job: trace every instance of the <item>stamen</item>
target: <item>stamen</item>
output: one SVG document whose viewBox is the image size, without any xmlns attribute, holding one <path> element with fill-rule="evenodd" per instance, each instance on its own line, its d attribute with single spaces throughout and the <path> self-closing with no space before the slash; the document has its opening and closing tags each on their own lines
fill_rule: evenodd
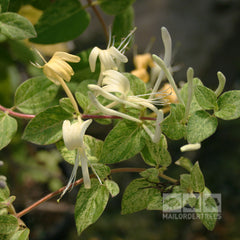
<svg viewBox="0 0 240 240">
<path fill-rule="evenodd" d="M 126 36 L 128 37 L 125 37 L 118 47 L 118 50 L 122 53 L 124 53 L 125 49 L 131 40 L 133 36 L 133 34 L 136 30 L 137 29 L 136 27 Z M 124 46 L 124 47 L 121 46 L 125 45 Z"/>
</svg>

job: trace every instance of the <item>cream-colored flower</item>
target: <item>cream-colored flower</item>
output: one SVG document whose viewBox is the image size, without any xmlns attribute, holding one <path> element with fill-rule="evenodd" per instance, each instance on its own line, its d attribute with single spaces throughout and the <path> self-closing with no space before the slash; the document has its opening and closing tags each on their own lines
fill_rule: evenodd
<svg viewBox="0 0 240 240">
<path fill-rule="evenodd" d="M 47 63 L 40 53 L 39 54 L 42 58 L 45 63 L 42 67 L 38 64 L 33 64 L 37 67 L 43 69 L 43 71 L 47 78 L 57 85 L 60 85 L 62 80 L 69 82 L 74 74 L 74 72 L 72 68 L 67 62 L 71 62 L 76 63 L 80 61 L 80 57 L 64 52 L 55 52 L 52 57 Z"/>
<path fill-rule="evenodd" d="M 89 189 L 90 187 L 91 189 L 91 183 L 88 168 L 88 160 L 85 152 L 84 141 L 84 136 L 87 129 L 93 120 L 91 119 L 84 121 L 83 121 L 79 118 L 77 122 L 71 124 L 69 120 L 65 120 L 62 127 L 63 137 L 64 143 L 68 150 L 77 150 L 77 153 L 73 169 L 69 180 L 67 185 L 60 198 L 64 195 L 73 183 L 75 182 L 77 170 L 79 165 L 80 160 L 81 161 L 81 165 L 84 184 L 85 188 Z"/>
<path fill-rule="evenodd" d="M 101 49 L 97 47 L 94 47 L 91 52 L 89 56 L 89 63 L 91 71 L 93 72 L 95 71 L 97 58 L 99 57 L 100 62 L 101 66 L 100 73 L 98 81 L 98 85 L 102 84 L 103 75 L 102 75 L 104 71 L 112 69 L 115 70 L 119 70 L 121 63 L 125 63 L 129 61 L 128 60 L 127 58 L 124 54 L 125 50 L 129 43 L 135 30 L 134 28 L 129 34 L 120 44 L 118 48 L 114 47 L 114 40 L 112 44 L 111 41 L 111 32 L 110 34 L 110 38 L 108 44 L 107 49 Z"/>
<path fill-rule="evenodd" d="M 97 85 L 91 84 L 88 85 L 88 88 L 96 94 L 94 95 L 92 94 L 90 92 L 89 96 L 93 104 L 103 113 L 117 116 L 133 121 L 141 123 L 142 122 L 140 119 L 133 117 L 121 112 L 112 109 L 110 109 L 118 104 L 123 104 L 137 109 L 148 108 L 155 112 L 157 117 L 155 124 L 155 131 L 153 134 L 151 131 L 144 123 L 143 126 L 145 130 L 151 138 L 153 142 L 159 142 L 161 133 L 160 127 L 160 123 L 163 119 L 163 115 L 162 111 L 155 107 L 154 104 L 162 104 L 165 102 L 159 98 L 149 99 L 141 98 L 146 95 L 132 96 L 130 94 L 130 84 L 128 79 L 122 74 L 116 71 L 112 70 L 108 70 L 103 73 L 104 77 L 102 82 L 103 88 Z M 108 99 L 114 101 L 107 106 L 104 106 L 96 99 L 95 95 L 100 95 Z M 119 97 L 113 94 L 114 92 L 122 94 Z"/>
<path fill-rule="evenodd" d="M 187 144 L 183 146 L 180 148 L 181 152 L 192 151 L 193 151 L 197 150 L 201 148 L 201 143 L 197 143 L 193 144 Z"/>
</svg>

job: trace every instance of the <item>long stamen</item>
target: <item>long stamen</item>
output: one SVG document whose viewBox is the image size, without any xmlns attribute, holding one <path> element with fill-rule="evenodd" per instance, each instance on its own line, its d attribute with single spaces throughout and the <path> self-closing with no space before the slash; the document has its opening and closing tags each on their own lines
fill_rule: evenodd
<svg viewBox="0 0 240 240">
<path fill-rule="evenodd" d="M 133 36 L 133 34 L 136 30 L 137 29 L 136 27 L 126 36 L 128 37 L 125 37 L 118 47 L 118 50 L 122 53 L 124 53 L 125 49 L 131 40 Z M 124 47 L 121 46 L 125 45 L 124 46 Z"/>
</svg>

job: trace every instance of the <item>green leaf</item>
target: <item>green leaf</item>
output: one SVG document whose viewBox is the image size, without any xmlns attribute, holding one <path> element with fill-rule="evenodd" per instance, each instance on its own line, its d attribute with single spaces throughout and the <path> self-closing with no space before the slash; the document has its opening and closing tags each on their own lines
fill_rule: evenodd
<svg viewBox="0 0 240 240">
<path fill-rule="evenodd" d="M 158 183 L 160 182 L 159 179 L 159 169 L 153 168 L 150 168 L 146 169 L 147 170 L 141 172 L 140 175 L 144 178 L 150 182 L 154 182 Z"/>
<path fill-rule="evenodd" d="M 229 91 L 222 94 L 219 98 L 217 103 L 218 103 L 219 110 L 215 112 L 215 116 L 217 116 L 217 117 L 225 120 L 229 120 L 236 119 L 240 117 L 240 90 L 232 90 L 234 91 Z"/>
<path fill-rule="evenodd" d="M 192 113 L 199 110 L 202 110 L 202 108 L 197 101 L 195 96 L 194 94 L 191 102 L 190 109 L 189 113 L 191 114 Z M 188 99 L 188 83 L 185 83 L 183 87 L 182 86 L 180 94 L 186 106 Z M 196 86 L 203 86 L 203 85 L 200 79 L 196 78 L 194 78 L 193 81 L 193 85 Z"/>
<path fill-rule="evenodd" d="M 139 78 L 136 76 L 130 73 L 124 73 L 124 76 L 128 78 L 130 85 L 131 90 L 133 93 L 133 95 L 138 95 L 145 94 L 146 92 L 146 86 L 144 82 Z"/>
<path fill-rule="evenodd" d="M 165 136 L 162 134 L 159 142 L 157 143 L 153 143 L 149 137 L 146 138 L 146 144 L 142 151 L 141 150 L 141 154 L 144 160 L 148 165 L 153 166 L 158 166 L 160 165 L 166 167 L 170 165 L 172 160 L 171 161 L 171 156 L 168 151 L 167 148 L 167 142 Z"/>
<path fill-rule="evenodd" d="M 110 175 L 111 171 L 111 169 L 106 165 L 99 163 L 92 163 L 91 165 L 92 169 L 93 167 L 95 171 L 102 181 L 103 181 Z"/>
<path fill-rule="evenodd" d="M 205 184 L 204 177 L 200 169 L 199 164 L 200 163 L 196 162 L 191 171 L 191 185 L 194 192 L 203 192 L 205 187 Z"/>
<path fill-rule="evenodd" d="M 134 156 L 141 151 L 145 144 L 144 140 L 142 136 L 142 132 L 143 130 L 139 127 L 137 123 L 132 122 L 128 121 L 120 121 L 110 132 L 104 141 L 102 153 L 100 158 L 100 162 L 111 164 L 109 163 L 114 163 L 128 159 Z"/>
<path fill-rule="evenodd" d="M 83 109 L 84 113 L 88 113 L 89 112 L 90 102 L 89 98 L 87 96 L 80 92 L 76 92 L 75 95 L 76 98 L 78 103 L 82 109 Z"/>
<path fill-rule="evenodd" d="M 208 110 L 214 109 L 217 105 L 217 97 L 215 93 L 215 92 L 208 88 L 204 86 L 198 85 L 196 87 L 195 85 L 194 93 L 197 101 L 202 108 Z"/>
<path fill-rule="evenodd" d="M 0 233 L 3 234 L 10 234 L 16 231 L 18 227 L 18 223 L 17 218 L 11 215 L 0 215 Z"/>
<path fill-rule="evenodd" d="M 187 128 L 187 139 L 189 143 L 199 143 L 201 142 L 213 134 L 216 130 L 218 123 L 216 117 L 212 116 L 208 113 L 202 110 L 198 111 L 197 111 L 191 115 L 188 121 Z"/>
<path fill-rule="evenodd" d="M 133 28 L 134 16 L 134 10 L 132 6 L 130 6 L 123 12 L 115 16 L 113 23 L 112 31 L 112 35 L 115 36 L 115 41 L 118 46 L 124 37 L 125 38 L 130 32 Z"/>
<path fill-rule="evenodd" d="M 75 110 L 72 104 L 70 99 L 68 98 L 63 98 L 59 100 L 59 103 L 62 108 L 67 112 L 71 114 L 74 114 L 75 112 Z"/>
<path fill-rule="evenodd" d="M 105 181 L 105 185 L 112 197 L 115 197 L 120 191 L 119 187 L 117 183 L 111 180 L 106 179 L 108 180 Z"/>
<path fill-rule="evenodd" d="M 157 196 L 160 193 L 158 189 L 154 188 L 154 184 L 149 182 L 142 178 L 138 179 L 136 179 L 131 182 L 127 187 L 123 195 L 122 202 L 121 207 L 122 205 L 122 209 L 121 213 L 124 214 L 128 214 L 140 211 L 146 209 L 149 203 L 152 201 L 153 197 Z"/>
<path fill-rule="evenodd" d="M 78 0 L 67 0 L 69 1 L 61 0 L 56 1 L 48 7 L 40 18 L 38 22 L 35 26 L 37 33 L 37 38 L 31 39 L 32 42 L 44 44 L 50 44 L 69 41 L 74 39 L 80 35 L 87 27 L 89 23 L 90 19 L 89 15 L 82 7 Z"/>
<path fill-rule="evenodd" d="M 13 118 L 11 117 L 7 114 L 3 112 L 0 112 L 0 149 L 1 149 L 8 145 L 11 140 L 15 134 L 17 130 L 17 121 Z"/>
<path fill-rule="evenodd" d="M 207 229 L 211 231 L 212 230 L 214 229 L 216 222 L 218 218 L 218 210 L 217 205 L 214 199 L 212 198 L 211 193 L 206 187 L 204 190 L 204 192 L 200 193 L 199 198 L 198 196 L 196 207 L 195 205 L 195 210 L 198 217 Z"/>
<path fill-rule="evenodd" d="M 176 140 L 178 140 L 182 138 L 186 135 L 186 127 L 184 123 L 182 121 L 184 117 L 185 109 L 183 105 L 179 104 L 171 104 L 171 108 L 170 113 L 163 121 L 161 124 L 162 130 L 164 134 L 171 139 Z"/>
<path fill-rule="evenodd" d="M 181 193 L 169 193 L 171 194 L 166 194 L 166 195 L 163 199 L 163 212 L 166 211 L 170 211 L 180 209 L 184 206 L 185 202 L 184 204 L 183 198 Z"/>
<path fill-rule="evenodd" d="M 155 196 L 154 195 L 151 201 L 149 203 L 147 207 L 147 210 L 158 210 L 162 211 L 163 205 L 163 199 L 161 195 L 162 194 L 159 194 Z"/>
<path fill-rule="evenodd" d="M 188 192 L 190 192 L 192 190 L 192 186 L 191 184 L 192 180 L 191 179 L 191 175 L 189 174 L 181 174 L 180 177 L 180 184 L 181 188 L 187 191 Z"/>
<path fill-rule="evenodd" d="M 59 106 L 55 106 L 49 108 L 42 112 L 37 115 L 30 121 L 25 129 L 23 136 L 23 139 L 31 142 L 36 144 L 45 145 L 54 143 L 58 141 L 62 138 L 62 127 L 63 121 L 69 119 L 69 120 L 73 118 L 72 114 L 70 114 L 65 111 Z"/>
<path fill-rule="evenodd" d="M 121 13 L 127 9 L 130 5 L 132 5 L 135 0 L 113 0 L 115 1 L 109 0 L 99 0 L 100 6 L 105 13 L 112 15 L 116 15 Z"/>
<path fill-rule="evenodd" d="M 180 159 L 175 162 L 175 164 L 180 166 L 184 168 L 188 171 L 191 172 L 191 170 L 193 166 L 193 165 L 190 159 L 183 157 L 180 158 Z"/>
<path fill-rule="evenodd" d="M 36 114 L 42 111 L 51 105 L 52 102 L 56 96 L 59 87 L 54 84 L 45 77 L 36 77 L 27 80 L 18 87 L 15 94 L 15 105 L 17 109 L 25 113 L 32 114 Z"/>
<path fill-rule="evenodd" d="M 29 38 L 37 36 L 34 28 L 30 21 L 16 13 L 8 12 L 7 12 L 5 13 L 0 14 L 0 33 L 4 34 L 6 36 L 11 39 L 20 40 L 26 39 Z"/>
<path fill-rule="evenodd" d="M 19 230 L 11 236 L 10 240 L 28 240 L 29 234 L 30 232 L 28 228 L 27 228 L 23 230 Z"/>
<path fill-rule="evenodd" d="M 85 189 L 84 186 L 81 187 L 78 193 L 76 202 L 75 207 L 75 218 L 78 234 L 81 234 L 83 230 L 84 230 L 90 225 L 96 221 L 101 215 L 105 208 L 108 201 L 109 195 L 109 193 L 107 189 L 104 185 L 100 185 L 97 179 L 92 179 L 92 185 L 91 189 Z"/>
<path fill-rule="evenodd" d="M 0 3 L 1 1 L 0 6 L 0 13 L 7 12 L 8 11 L 9 3 L 10 0 L 1 0 Z"/>
<path fill-rule="evenodd" d="M 9 198 L 10 194 L 9 188 L 7 186 L 4 188 L 0 188 L 0 202 L 7 200 Z"/>
<path fill-rule="evenodd" d="M 90 91 L 88 87 L 89 84 L 97 84 L 97 81 L 93 79 L 88 79 L 83 81 L 78 85 L 78 86 L 76 90 L 76 92 L 79 92 L 85 96 L 88 97 L 88 92 Z M 89 69 L 89 65 L 88 63 L 88 67 Z M 82 62 L 82 58 L 81 61 L 79 62 Z"/>
<path fill-rule="evenodd" d="M 103 142 L 104 141 L 100 140 L 88 135 L 84 135 L 84 141 L 86 154 L 89 161 L 93 163 L 98 162 L 99 160 L 102 148 Z M 56 145 L 61 154 L 64 159 L 64 160 L 73 165 L 74 165 L 76 157 L 76 151 L 74 150 L 68 150 L 65 145 L 63 140 L 60 140 L 60 141 L 56 143 Z"/>
</svg>

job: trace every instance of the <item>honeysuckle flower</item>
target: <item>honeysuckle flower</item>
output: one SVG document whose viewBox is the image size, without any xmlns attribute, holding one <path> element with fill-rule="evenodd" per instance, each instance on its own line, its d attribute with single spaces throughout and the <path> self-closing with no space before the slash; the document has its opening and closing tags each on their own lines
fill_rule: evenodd
<svg viewBox="0 0 240 240">
<path fill-rule="evenodd" d="M 79 165 L 80 160 L 81 162 L 82 173 L 83 177 L 84 187 L 88 189 L 91 188 L 91 183 L 89 175 L 88 166 L 88 160 L 85 152 L 84 141 L 84 136 L 87 129 L 93 120 L 91 119 L 82 122 L 81 118 L 78 118 L 78 121 L 72 124 L 71 124 L 69 120 L 66 120 L 63 122 L 62 129 L 64 143 L 68 150 L 77 150 L 77 153 L 73 169 L 69 180 L 67 185 L 60 198 L 67 192 L 71 185 L 75 182 L 77 170 Z"/>
<path fill-rule="evenodd" d="M 153 142 L 158 142 L 160 139 L 161 131 L 160 127 L 160 123 L 163 119 L 163 115 L 162 111 L 155 107 L 154 104 L 164 104 L 164 100 L 160 98 L 146 99 L 141 97 L 145 96 L 150 94 L 146 94 L 135 96 L 130 96 L 130 84 L 128 79 L 122 74 L 116 71 L 112 70 L 108 70 L 103 73 L 104 77 L 102 82 L 103 88 L 97 85 L 91 84 L 88 85 L 88 88 L 96 94 L 94 95 L 92 94 L 90 92 L 89 96 L 93 104 L 102 112 L 106 114 L 109 114 L 117 116 L 133 121 L 138 122 L 142 122 L 140 119 L 130 116 L 124 113 L 122 113 L 112 109 L 110 109 L 118 104 L 122 104 L 130 106 L 137 109 L 148 108 L 152 110 L 156 114 L 157 118 L 155 124 L 155 131 L 153 134 L 151 131 L 144 123 L 143 127 L 147 133 L 151 138 Z M 97 99 L 95 95 L 100 95 L 108 99 L 114 101 L 107 106 L 103 106 Z M 112 93 L 120 93 L 119 97 Z"/>
<path fill-rule="evenodd" d="M 181 152 L 192 151 L 193 151 L 197 150 L 201 148 L 201 143 L 197 143 L 193 144 L 187 144 L 183 146 L 180 148 Z"/>
<path fill-rule="evenodd" d="M 39 55 L 45 63 L 43 66 L 42 66 L 37 63 L 31 63 L 35 66 L 39 68 L 42 68 L 44 73 L 48 79 L 52 81 L 54 84 L 58 85 L 62 85 L 63 88 L 70 100 L 77 114 L 80 115 L 79 111 L 78 106 L 71 92 L 68 87 L 64 81 L 64 80 L 68 82 L 72 79 L 71 78 L 74 74 L 74 72 L 72 68 L 67 62 L 71 62 L 76 63 L 80 61 L 80 57 L 79 57 L 75 55 L 69 54 L 65 52 L 55 52 L 51 59 L 47 62 L 46 61 L 40 53 L 36 50 L 37 51 Z"/>
<path fill-rule="evenodd" d="M 171 37 L 168 31 L 165 27 L 162 27 L 161 30 L 162 41 L 163 41 L 165 51 L 163 60 L 167 68 L 171 68 L 172 47 L 172 42 Z M 155 84 L 153 88 L 153 92 L 157 92 L 164 77 L 164 72 L 158 64 L 154 61 L 154 66 L 151 71 L 151 85 Z"/>
<path fill-rule="evenodd" d="M 129 43 L 135 30 L 134 28 L 129 34 L 120 44 L 117 48 L 115 47 L 114 46 L 114 40 L 112 43 L 111 38 L 111 34 L 110 32 L 110 36 L 108 44 L 107 49 L 101 49 L 97 47 L 94 47 L 91 52 L 89 56 L 89 63 L 91 71 L 94 72 L 95 70 L 97 58 L 99 57 L 100 62 L 101 66 L 100 73 L 98 81 L 98 85 L 101 85 L 103 77 L 102 73 L 107 70 L 111 69 L 116 70 L 118 70 L 121 63 L 126 63 L 128 60 L 126 56 L 124 54 L 125 50 Z"/>
<path fill-rule="evenodd" d="M 61 79 L 65 80 L 65 81 L 69 82 L 74 74 L 74 72 L 72 68 L 67 62 L 71 62 L 76 63 L 80 61 L 80 57 L 64 52 L 55 52 L 52 57 L 47 63 L 40 53 L 39 54 L 43 60 L 45 64 L 42 66 L 36 63 L 35 66 L 39 68 L 42 68 L 44 73 L 48 79 L 52 81 L 54 84 L 59 85 L 61 84 Z"/>
</svg>

